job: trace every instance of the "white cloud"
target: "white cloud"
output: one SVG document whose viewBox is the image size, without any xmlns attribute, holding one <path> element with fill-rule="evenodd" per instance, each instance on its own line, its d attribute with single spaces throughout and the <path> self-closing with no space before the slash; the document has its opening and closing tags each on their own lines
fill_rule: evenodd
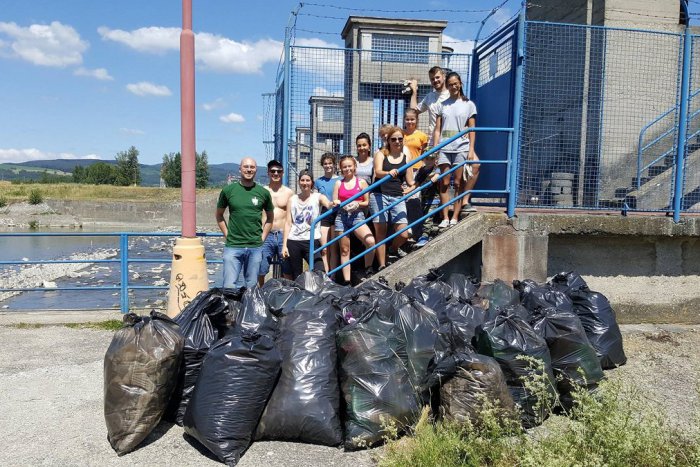
<svg viewBox="0 0 700 467">
<path fill-rule="evenodd" d="M 136 95 L 141 96 L 159 96 L 157 97 L 169 96 L 172 94 L 168 87 L 164 85 L 157 85 L 153 83 L 147 82 L 143 82 L 135 83 L 131 83 L 126 86 L 127 90 Z"/>
<path fill-rule="evenodd" d="M 124 127 L 119 129 L 120 132 L 131 135 L 143 135 L 146 133 L 142 130 L 129 128 L 124 128 Z"/>
<path fill-rule="evenodd" d="M 82 76 L 91 77 L 100 80 L 112 80 L 114 79 L 108 72 L 105 68 L 89 69 L 84 68 L 80 67 L 74 71 L 74 75 L 78 76 Z"/>
<path fill-rule="evenodd" d="M 37 160 L 62 159 L 99 159 L 99 156 L 92 154 L 81 156 L 70 153 L 61 153 L 45 152 L 35 148 L 19 149 L 15 149 L 11 148 L 5 149 L 0 148 L 0 163 L 16 163 Z"/>
<path fill-rule="evenodd" d="M 442 40 L 444 45 L 450 47 L 454 50 L 454 53 L 461 54 L 470 54 L 473 52 L 474 40 L 464 40 L 460 39 L 444 34 L 443 33 Z"/>
<path fill-rule="evenodd" d="M 220 116 L 219 120 L 225 123 L 241 123 L 245 122 L 245 118 L 241 115 L 236 113 L 228 113 L 230 114 Z"/>
<path fill-rule="evenodd" d="M 215 110 L 215 109 L 223 107 L 225 105 L 225 101 L 221 98 L 218 98 L 213 101 L 202 104 L 202 106 L 203 110 L 208 111 Z"/>
<path fill-rule="evenodd" d="M 318 38 L 296 38 L 295 45 L 303 47 L 294 49 L 293 50 L 294 67 L 298 67 L 302 70 L 309 73 L 320 75 L 324 78 L 325 82 L 342 86 L 344 80 L 345 68 L 345 54 L 344 49 L 340 49 L 337 44 L 331 43 Z"/>
<path fill-rule="evenodd" d="M 240 42 L 222 36 L 209 33 L 195 33 L 196 62 L 203 69 L 227 73 L 251 74 L 260 72 L 263 65 L 269 62 L 275 62 L 279 59 L 283 46 L 282 42 L 270 39 L 264 39 L 253 42 L 245 41 Z M 171 51 L 179 51 L 180 28 L 150 27 L 129 31 L 108 28 L 103 26 L 97 29 L 103 40 L 108 40 L 120 43 L 140 52 L 161 54 Z"/>
<path fill-rule="evenodd" d="M 82 55 L 89 46 L 88 42 L 81 39 L 77 31 L 70 26 L 55 21 L 48 25 L 34 24 L 27 27 L 22 27 L 13 22 L 0 22 L 0 34 L 8 35 L 12 42 L 5 42 L 3 49 L 13 51 L 9 54 L 39 66 L 63 67 L 82 64 L 83 59 Z"/>
</svg>

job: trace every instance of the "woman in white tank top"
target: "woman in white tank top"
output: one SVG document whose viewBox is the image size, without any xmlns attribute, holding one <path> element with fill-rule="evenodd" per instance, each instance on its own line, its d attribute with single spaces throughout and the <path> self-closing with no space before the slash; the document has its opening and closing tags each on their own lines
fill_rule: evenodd
<svg viewBox="0 0 700 467">
<path fill-rule="evenodd" d="M 331 209 L 336 205 L 323 194 L 311 192 L 314 183 L 310 171 L 304 170 L 299 174 L 299 181 L 300 193 L 291 197 L 289 202 L 283 237 L 283 245 L 282 256 L 288 263 L 292 272 L 292 277 L 296 279 L 303 271 L 303 261 L 308 259 L 310 250 L 311 230 L 312 221 L 320 215 L 321 206 Z M 308 267 L 315 270 L 324 271 L 321 253 L 317 252 L 314 256 L 314 264 Z M 320 248 L 321 230 L 320 222 L 315 225 L 313 236 L 315 249 Z"/>
</svg>

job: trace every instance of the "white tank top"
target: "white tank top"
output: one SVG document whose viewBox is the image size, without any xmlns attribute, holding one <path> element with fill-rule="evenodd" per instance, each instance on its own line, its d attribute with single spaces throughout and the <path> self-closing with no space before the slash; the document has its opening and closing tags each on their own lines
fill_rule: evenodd
<svg viewBox="0 0 700 467">
<path fill-rule="evenodd" d="M 289 240 L 303 241 L 310 241 L 310 236 L 311 222 L 320 215 L 320 193 L 313 193 L 304 201 L 300 201 L 298 194 L 291 197 L 289 207 L 291 214 L 292 225 L 288 237 Z M 321 239 L 320 222 L 316 224 L 314 239 Z"/>
</svg>

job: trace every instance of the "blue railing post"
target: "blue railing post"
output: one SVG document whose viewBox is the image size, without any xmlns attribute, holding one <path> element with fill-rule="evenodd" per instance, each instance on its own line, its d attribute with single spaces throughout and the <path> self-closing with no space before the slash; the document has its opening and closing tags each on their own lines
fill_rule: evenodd
<svg viewBox="0 0 700 467">
<path fill-rule="evenodd" d="M 129 238 L 127 234 L 121 232 L 120 237 L 120 274 L 121 278 L 120 283 L 121 288 L 120 291 L 120 308 L 122 313 L 129 313 L 128 282 L 128 242 Z"/>
<path fill-rule="evenodd" d="M 692 46 L 692 38 L 690 32 L 690 28 L 686 26 L 685 31 L 683 45 L 683 65 L 682 69 L 679 118 L 679 127 L 677 148 L 676 155 L 676 164 L 673 201 L 673 219 L 677 224 L 680 220 L 680 214 L 682 205 L 684 173 L 684 164 L 686 148 L 686 144 L 688 120 L 688 109 L 690 78 L 691 68 Z"/>
<path fill-rule="evenodd" d="M 291 112 L 291 85 L 290 81 L 291 73 L 291 30 L 288 26 L 285 31 L 284 54 L 284 97 L 284 108 L 282 114 L 282 160 L 281 162 L 284 168 L 283 177 L 283 184 L 289 186 L 289 143 Z"/>
<path fill-rule="evenodd" d="M 515 207 L 517 203 L 518 189 L 518 177 L 520 154 L 521 129 L 520 127 L 522 100 L 522 86 L 525 55 L 525 23 L 526 9 L 523 3 L 519 17 L 517 31 L 517 54 L 515 62 L 516 69 L 515 72 L 513 125 L 514 132 L 511 142 L 509 167 L 508 165 L 509 174 L 507 217 L 512 218 L 515 214 Z"/>
</svg>

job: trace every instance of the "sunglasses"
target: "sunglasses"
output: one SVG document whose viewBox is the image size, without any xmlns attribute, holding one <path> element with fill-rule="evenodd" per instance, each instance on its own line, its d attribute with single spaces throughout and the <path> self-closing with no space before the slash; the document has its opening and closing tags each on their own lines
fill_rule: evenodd
<svg viewBox="0 0 700 467">
<path fill-rule="evenodd" d="M 269 169 L 270 173 L 276 174 L 280 174 L 283 173 L 283 169 Z"/>
<path fill-rule="evenodd" d="M 391 140 L 389 141 L 394 142 L 403 142 L 404 138 L 400 137 L 393 137 L 389 139 Z"/>
</svg>

